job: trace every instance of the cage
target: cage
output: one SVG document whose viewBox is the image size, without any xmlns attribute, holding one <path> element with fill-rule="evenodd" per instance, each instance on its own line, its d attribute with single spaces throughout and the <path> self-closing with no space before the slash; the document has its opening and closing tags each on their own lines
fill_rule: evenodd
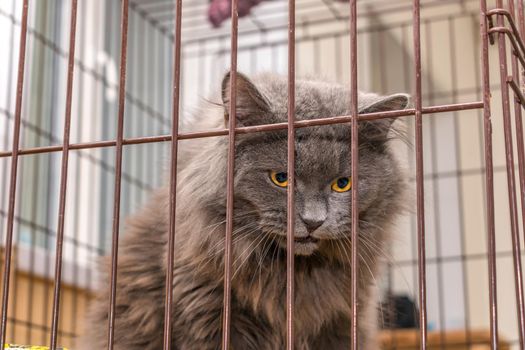
<svg viewBox="0 0 525 350">
<path fill-rule="evenodd" d="M 0 154 L 0 223 L 3 279 L 2 342 L 73 347 L 83 328 L 84 313 L 98 288 L 96 258 L 111 253 L 124 218 L 138 209 L 169 172 L 173 135 L 178 143 L 197 136 L 184 128 L 202 99 L 215 101 L 221 79 L 235 57 L 238 71 L 249 75 L 267 71 L 286 75 L 292 67 L 297 77 L 311 75 L 381 93 L 410 92 L 415 98 L 415 107 L 400 118 L 406 123 L 410 145 L 395 146 L 401 158 L 405 158 L 415 199 L 413 213 L 399 223 L 394 247 L 384 255 L 388 262 L 386 274 L 376 282 L 380 297 L 381 342 L 384 349 L 524 349 L 525 326 L 521 268 L 525 192 L 524 153 L 521 113 L 525 100 L 519 80 L 525 64 L 523 1 L 454 0 L 387 1 L 277 0 L 255 4 L 238 0 L 237 6 L 254 6 L 232 21 L 228 12 L 213 12 L 214 1 L 123 0 L 119 1 L 9 0 L 0 3 L 0 40 L 5 48 L 0 56 L 0 133 L 3 145 Z M 174 108 L 179 116 L 179 129 L 172 132 Z M 228 136 L 227 129 L 216 135 Z M 290 52 L 296 57 L 289 63 Z"/>
</svg>

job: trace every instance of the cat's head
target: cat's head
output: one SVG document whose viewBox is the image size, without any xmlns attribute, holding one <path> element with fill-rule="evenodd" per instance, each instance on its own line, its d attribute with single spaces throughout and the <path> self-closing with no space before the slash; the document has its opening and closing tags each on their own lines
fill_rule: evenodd
<svg viewBox="0 0 525 350">
<path fill-rule="evenodd" d="M 351 204 L 352 182 L 350 144 L 351 126 L 347 123 L 296 129 L 295 150 L 295 252 L 299 255 L 320 254 L 331 251 L 338 243 L 349 242 L 351 230 Z M 287 130 L 237 135 L 235 165 L 235 218 L 237 226 L 255 223 L 265 235 L 269 235 L 281 247 L 286 247 L 287 217 Z M 398 213 L 403 194 L 405 180 L 396 160 L 387 146 L 391 134 L 392 119 L 359 122 L 359 204 L 360 236 L 375 235 L 372 239 L 381 239 L 383 229 Z M 238 73 L 237 80 L 236 127 L 287 122 L 287 81 L 285 77 L 272 75 L 259 76 L 252 81 Z M 317 81 L 297 80 L 295 100 L 296 121 L 350 115 L 350 90 L 342 85 Z M 360 93 L 358 108 L 360 113 L 365 113 L 408 108 L 409 98 L 404 93 L 388 96 Z M 226 126 L 228 123 L 230 74 L 223 79 L 222 90 Z"/>
</svg>

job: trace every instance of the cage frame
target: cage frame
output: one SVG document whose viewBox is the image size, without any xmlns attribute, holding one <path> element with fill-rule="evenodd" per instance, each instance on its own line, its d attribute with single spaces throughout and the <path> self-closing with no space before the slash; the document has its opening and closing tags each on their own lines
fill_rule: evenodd
<svg viewBox="0 0 525 350">
<path fill-rule="evenodd" d="M 235 118 L 230 118 L 226 129 L 179 133 L 179 101 L 180 97 L 182 0 L 174 0 L 175 14 L 172 98 L 172 134 L 146 137 L 124 138 L 124 122 L 128 21 L 129 0 L 121 0 L 121 50 L 119 67 L 118 132 L 116 139 L 93 142 L 69 143 L 73 83 L 77 0 L 72 0 L 68 62 L 66 106 L 63 144 L 59 145 L 19 149 L 28 23 L 29 0 L 23 0 L 12 151 L 0 151 L 0 158 L 10 158 L 11 164 L 3 281 L 2 312 L 0 328 L 2 349 L 5 345 L 11 268 L 18 163 L 19 157 L 24 155 L 57 152 L 62 153 L 60 183 L 56 265 L 54 279 L 54 291 L 50 348 L 56 350 L 60 304 L 62 252 L 69 150 L 111 147 L 116 148 L 115 195 L 113 215 L 111 266 L 111 296 L 109 304 L 108 349 L 113 348 L 120 209 L 120 191 L 122 175 L 122 154 L 124 146 L 144 143 L 171 142 L 170 177 L 170 216 L 165 299 L 164 349 L 171 349 L 172 274 L 176 235 L 175 218 L 176 203 L 177 149 L 180 140 L 219 136 L 228 136 L 228 148 L 224 302 L 222 349 L 229 349 L 231 322 L 231 252 L 233 224 L 233 175 L 235 163 L 235 138 L 237 134 L 287 130 L 288 140 L 288 170 L 289 178 L 287 196 L 287 343 L 286 350 L 294 350 L 294 282 L 294 137 L 296 128 L 345 123 L 351 123 L 351 157 L 354 186 L 352 193 L 352 236 L 351 258 L 353 267 L 351 273 L 352 286 L 350 298 L 352 307 L 351 328 L 352 350 L 358 349 L 357 257 L 358 245 L 358 122 L 388 118 L 413 117 L 415 121 L 416 151 L 416 200 L 417 216 L 420 349 L 427 349 L 425 231 L 423 171 L 423 141 L 422 124 L 424 115 L 467 110 L 483 110 L 483 123 L 487 226 L 491 349 L 498 349 L 498 333 L 496 255 L 496 232 L 494 214 L 494 177 L 493 170 L 491 91 L 489 76 L 489 45 L 497 37 L 505 146 L 514 271 L 520 348 L 525 349 L 525 308 L 521 262 L 518 199 L 521 203 L 522 219 L 525 225 L 525 159 L 521 108 L 525 107 L 525 96 L 520 87 L 520 76 L 525 66 L 525 27 L 523 0 L 507 0 L 507 8 L 502 0 L 496 0 L 496 9 L 488 10 L 486 0 L 479 0 L 480 17 L 482 100 L 424 107 L 422 103 L 421 64 L 420 0 L 413 0 L 413 42 L 415 85 L 414 108 L 398 111 L 359 114 L 357 109 L 358 75 L 357 48 L 357 0 L 350 0 L 350 13 L 349 20 L 351 81 L 350 85 L 351 115 L 300 121 L 295 121 L 295 0 L 288 0 L 288 121 L 283 123 L 244 127 L 236 127 Z M 232 0 L 231 19 L 231 45 L 230 116 L 235 116 L 238 27 L 238 0 Z M 513 138 L 516 137 L 520 198 L 516 193 Z M 512 92 L 514 99 L 516 129 L 513 136 L 510 101 Z M 512 47 L 510 76 L 507 60 L 507 40 Z"/>
</svg>

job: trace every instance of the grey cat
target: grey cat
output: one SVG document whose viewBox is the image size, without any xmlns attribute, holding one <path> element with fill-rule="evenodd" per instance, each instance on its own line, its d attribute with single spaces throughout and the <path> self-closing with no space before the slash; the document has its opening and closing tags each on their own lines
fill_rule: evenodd
<svg viewBox="0 0 525 350">
<path fill-rule="evenodd" d="M 295 306 L 295 343 L 297 349 L 348 349 L 350 342 L 350 268 L 351 197 L 350 124 L 339 124 L 296 129 Z M 286 130 L 237 135 L 235 167 L 235 202 L 233 242 L 232 321 L 231 344 L 234 350 L 282 350 L 286 343 L 286 221 L 287 145 Z M 220 348 L 222 328 L 227 138 L 217 137 L 191 142 L 181 149 L 177 193 L 176 248 L 173 282 L 173 345 L 180 350 L 212 350 Z M 141 350 L 162 348 L 169 192 L 166 186 L 157 191 L 142 211 L 131 217 L 120 245 L 116 312 L 115 349 Z M 391 226 L 404 205 L 405 177 L 387 142 L 392 138 L 391 120 L 382 119 L 359 123 L 359 250 L 360 262 L 359 281 L 359 349 L 378 350 L 375 331 L 377 319 L 374 276 L 380 272 L 381 258 L 390 243 Z M 237 126 L 246 126 L 287 121 L 287 82 L 284 77 L 273 75 L 257 76 L 252 82 L 245 76 L 237 74 Z M 338 116 L 350 114 L 350 92 L 345 86 L 313 80 L 298 80 L 296 84 L 296 119 L 301 120 Z M 79 345 L 84 349 L 101 349 L 106 347 L 109 285 L 107 277 L 102 290 L 92 306 L 85 336 Z M 407 108 L 409 101 L 407 94 L 399 94 L 383 97 L 373 94 L 359 93 L 359 112 L 364 113 Z M 228 120 L 230 74 L 226 74 L 222 84 L 223 111 L 203 112 L 194 122 L 197 129 L 224 128 Z"/>
</svg>

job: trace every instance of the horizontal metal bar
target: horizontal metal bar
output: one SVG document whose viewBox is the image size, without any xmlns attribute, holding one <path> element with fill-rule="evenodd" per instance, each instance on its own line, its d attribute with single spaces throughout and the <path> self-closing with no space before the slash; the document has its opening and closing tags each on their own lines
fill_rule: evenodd
<svg viewBox="0 0 525 350">
<path fill-rule="evenodd" d="M 466 110 L 482 109 L 484 106 L 482 101 L 473 102 L 423 107 L 422 114 L 434 114 Z M 312 119 L 310 120 L 301 120 L 294 123 L 294 128 L 301 128 L 314 126 L 329 125 L 345 123 L 351 123 L 352 116 L 336 116 L 338 117 Z M 359 121 L 366 121 L 390 118 L 397 118 L 409 116 L 413 116 L 415 112 L 414 108 L 402 110 L 361 114 L 357 116 Z M 236 134 L 243 134 L 281 130 L 287 129 L 288 124 L 285 122 L 281 123 L 269 124 L 257 126 L 241 127 L 235 129 Z M 196 132 L 182 133 L 178 135 L 179 140 L 193 139 L 209 137 L 224 136 L 228 135 L 228 129 L 219 129 Z M 123 140 L 123 145 L 130 145 L 171 141 L 171 135 L 161 135 L 157 136 L 153 136 L 133 138 Z M 115 140 L 109 141 L 101 141 L 70 144 L 70 150 L 76 150 L 108 147 L 112 147 L 116 145 Z M 21 149 L 17 154 L 24 155 L 57 152 L 64 150 L 61 145 Z M 13 154 L 11 151 L 0 152 L 0 158 L 9 157 Z"/>
</svg>

